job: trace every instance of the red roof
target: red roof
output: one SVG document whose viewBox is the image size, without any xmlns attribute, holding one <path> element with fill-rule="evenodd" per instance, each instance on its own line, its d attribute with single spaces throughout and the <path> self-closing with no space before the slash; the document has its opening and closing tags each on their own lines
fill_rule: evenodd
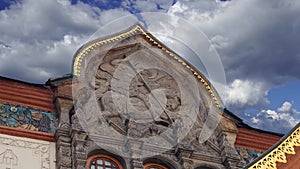
<svg viewBox="0 0 300 169">
<path fill-rule="evenodd" d="M 300 157 L 299 152 L 300 154 L 300 148 L 299 146 L 295 146 L 294 149 L 296 153 L 294 154 L 286 154 L 287 163 L 283 163 L 279 162 L 275 163 L 277 164 L 277 168 L 280 169 L 299 169 L 300 163 Z"/>
<path fill-rule="evenodd" d="M 17 104 L 26 107 L 30 107 L 34 109 L 39 109 L 44 111 L 48 111 L 55 112 L 55 110 L 54 105 L 52 101 L 52 97 L 53 95 L 51 90 L 43 85 L 35 84 L 28 83 L 11 79 L 2 77 L 0 77 L 0 102 L 5 103 L 7 102 L 11 104 Z"/>
<path fill-rule="evenodd" d="M 271 147 L 280 140 L 281 136 L 273 134 L 267 132 L 257 131 L 253 129 L 249 129 L 240 127 L 239 129 L 238 127 L 238 133 L 235 144 L 236 147 L 241 147 L 258 150 L 261 151 L 265 151 Z"/>
</svg>

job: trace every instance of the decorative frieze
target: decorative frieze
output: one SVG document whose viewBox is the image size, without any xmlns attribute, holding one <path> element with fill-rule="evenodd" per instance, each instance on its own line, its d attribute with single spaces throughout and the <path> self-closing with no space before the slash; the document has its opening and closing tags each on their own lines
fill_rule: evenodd
<svg viewBox="0 0 300 169">
<path fill-rule="evenodd" d="M 56 114 L 52 112 L 46 112 L 41 110 L 35 109 L 28 107 L 24 107 L 19 105 L 15 105 L 8 103 L 0 103 L 0 125 L 5 126 L 19 128 L 25 129 L 50 133 L 54 133 L 57 127 L 58 122 L 58 118 Z"/>
<path fill-rule="evenodd" d="M 242 147 L 236 147 L 236 149 L 238 153 L 243 159 L 247 164 L 251 162 L 262 154 L 264 152 L 256 150 Z"/>
</svg>

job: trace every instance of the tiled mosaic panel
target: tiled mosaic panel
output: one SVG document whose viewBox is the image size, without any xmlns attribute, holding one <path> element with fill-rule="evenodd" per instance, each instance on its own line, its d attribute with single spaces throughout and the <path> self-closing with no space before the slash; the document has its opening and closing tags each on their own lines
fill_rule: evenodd
<svg viewBox="0 0 300 169">
<path fill-rule="evenodd" d="M 254 160 L 256 158 L 260 156 L 263 152 L 261 151 L 259 151 L 251 149 L 239 147 L 236 147 L 236 149 L 240 156 L 245 160 L 247 164 Z"/>
<path fill-rule="evenodd" d="M 47 112 L 35 109 L 33 109 L 29 107 L 22 107 L 19 105 L 14 105 L 7 103 L 0 103 L 0 125 L 5 126 L 20 128 L 36 131 L 38 131 L 50 133 L 54 133 L 56 129 L 58 122 L 58 118 L 56 114 L 52 112 Z"/>
</svg>

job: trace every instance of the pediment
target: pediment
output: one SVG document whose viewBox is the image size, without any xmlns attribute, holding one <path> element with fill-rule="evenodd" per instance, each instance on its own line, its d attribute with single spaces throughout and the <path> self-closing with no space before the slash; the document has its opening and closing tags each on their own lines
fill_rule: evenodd
<svg viewBox="0 0 300 169">
<path fill-rule="evenodd" d="M 79 77 L 86 73 L 86 65 L 91 61 L 95 61 L 95 56 L 97 56 L 96 60 L 102 57 L 100 56 L 108 53 L 106 52 L 113 52 L 117 48 L 121 53 L 126 51 L 126 45 L 131 45 L 134 43 L 140 43 L 157 51 L 162 54 L 160 55 L 167 58 L 167 59 L 176 61 L 180 67 L 186 69 L 190 71 L 190 75 L 193 75 L 200 83 L 198 84 L 204 86 L 205 90 L 211 95 L 211 99 L 214 101 L 216 106 L 221 109 L 223 108 L 222 102 L 217 93 L 211 84 L 204 75 L 200 73 L 197 69 L 192 66 L 180 56 L 159 41 L 146 30 L 139 24 L 137 24 L 122 32 L 103 38 L 94 40 L 82 46 L 75 54 L 73 61 L 73 75 Z"/>
<path fill-rule="evenodd" d="M 223 110 L 223 106 L 221 100 L 214 89 L 206 78 L 181 57 L 160 42 L 143 28 L 138 24 L 125 31 L 103 39 L 98 39 L 88 43 L 79 49 L 74 58 L 73 73 L 76 77 L 78 83 L 73 88 L 73 93 L 76 101 L 75 106 L 76 113 L 81 122 L 81 124 L 86 131 L 94 140 L 99 140 L 103 146 L 116 145 L 120 145 L 123 139 L 142 142 L 142 149 L 146 149 L 150 151 L 165 151 L 182 141 L 187 137 L 191 130 L 200 130 L 206 127 L 207 140 L 216 127 L 218 122 L 214 123 L 217 115 L 221 114 Z M 211 149 L 213 153 L 217 153 L 217 143 L 213 143 Z M 203 144 L 194 144 L 199 149 Z M 197 122 L 198 128 L 194 128 Z M 107 139 L 108 135 L 110 138 L 109 142 Z M 197 137 L 194 135 L 189 137 Z"/>
</svg>

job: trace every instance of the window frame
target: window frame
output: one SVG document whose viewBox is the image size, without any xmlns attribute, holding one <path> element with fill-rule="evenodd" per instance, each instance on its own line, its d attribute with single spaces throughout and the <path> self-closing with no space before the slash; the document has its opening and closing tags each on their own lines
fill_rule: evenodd
<svg viewBox="0 0 300 169">
<path fill-rule="evenodd" d="M 151 167 L 156 167 L 160 169 L 170 169 L 165 166 L 157 163 L 147 163 L 145 164 L 144 165 L 144 169 L 149 169 Z"/>
<path fill-rule="evenodd" d="M 120 162 L 118 160 L 111 156 L 102 154 L 97 154 L 90 156 L 87 160 L 86 165 L 86 169 L 90 169 L 91 163 L 94 160 L 99 159 L 111 161 L 116 165 L 118 169 L 124 169 L 124 168 Z"/>
</svg>

